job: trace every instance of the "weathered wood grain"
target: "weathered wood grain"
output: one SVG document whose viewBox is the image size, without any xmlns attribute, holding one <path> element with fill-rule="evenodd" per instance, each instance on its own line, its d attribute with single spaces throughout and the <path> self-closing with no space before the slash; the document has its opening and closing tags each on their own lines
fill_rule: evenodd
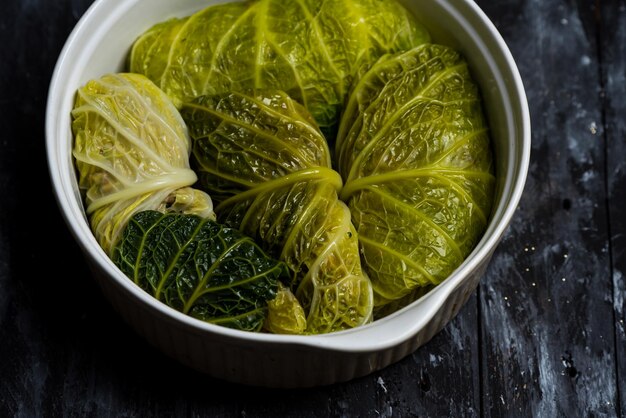
<svg viewBox="0 0 626 418">
<path fill-rule="evenodd" d="M 480 287 L 454 321 L 421 350 L 382 371 L 351 382 L 307 390 L 279 391 L 245 387 L 221 382 L 182 367 L 145 343 L 115 314 L 94 283 L 80 253 L 58 213 L 50 188 L 45 157 L 43 125 L 47 90 L 55 60 L 70 30 L 92 0 L 7 0 L 0 14 L 0 133 L 0 321 L 0 416 L 170 416 L 313 417 L 568 416 L 626 416 L 626 345 L 624 299 L 626 288 L 626 219 L 621 212 L 626 203 L 626 0 L 605 0 L 587 1 L 527 0 L 477 1 L 507 40 L 522 72 L 531 106 L 533 129 L 532 164 L 524 199 Z M 49 262 L 52 247 L 64 255 Z"/>
<path fill-rule="evenodd" d="M 75 20 L 84 10 L 79 1 L 68 3 L 48 2 L 46 8 L 39 2 L 10 1 L 3 3 L 0 15 L 0 118 L 0 232 L 0 361 L 0 416 L 43 416 L 47 410 L 46 404 L 53 398 L 47 393 L 50 377 L 63 365 L 68 352 L 80 353 L 80 348 L 73 346 L 75 334 L 65 332 L 75 324 L 87 325 L 82 320 L 81 302 L 89 277 L 79 252 L 60 217 L 52 194 L 45 156 L 44 135 L 45 100 L 53 67 L 61 47 Z M 77 263 L 68 263 L 68 258 L 77 259 Z M 62 257 L 50 256 L 54 252 Z"/>
<path fill-rule="evenodd" d="M 600 28 L 601 28 L 600 57 L 603 79 L 605 106 L 605 135 L 607 155 L 607 186 L 611 239 L 612 272 L 614 288 L 613 301 L 615 316 L 616 355 L 618 360 L 617 378 L 622 416 L 626 416 L 626 357 L 626 335 L 624 324 L 626 317 L 624 302 L 626 291 L 626 218 L 623 211 L 626 206 L 626 6 L 626 1 L 602 1 Z"/>
<path fill-rule="evenodd" d="M 613 285 L 610 275 L 607 214 L 604 175 L 603 115 L 597 54 L 597 36 L 593 2 L 581 1 L 508 0 L 495 2 L 482 1 L 478 2 L 493 19 L 511 48 L 520 68 L 527 90 L 532 116 L 533 133 L 532 158 L 525 195 L 515 218 L 480 288 L 480 305 L 483 334 L 483 403 L 485 416 L 614 416 L 618 413 L 612 305 Z"/>
<path fill-rule="evenodd" d="M 416 351 L 409 358 L 378 373 L 373 376 L 379 386 L 379 395 L 384 401 L 382 409 L 376 408 L 382 416 L 449 417 L 480 417 L 480 377 L 477 317 L 477 298 L 475 293 L 455 319 L 449 324 L 432 341 Z M 349 416 L 359 416 L 357 413 Z M 383 415 L 384 410 L 388 415 Z"/>
</svg>

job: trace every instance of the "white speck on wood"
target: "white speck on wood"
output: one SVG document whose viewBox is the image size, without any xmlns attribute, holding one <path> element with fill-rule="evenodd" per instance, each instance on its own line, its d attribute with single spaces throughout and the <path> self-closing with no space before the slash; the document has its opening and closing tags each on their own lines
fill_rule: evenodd
<svg viewBox="0 0 626 418">
<path fill-rule="evenodd" d="M 388 393 L 388 391 L 385 385 L 385 383 L 382 377 L 378 377 L 377 382 L 378 385 L 382 388 L 385 393 Z"/>
</svg>

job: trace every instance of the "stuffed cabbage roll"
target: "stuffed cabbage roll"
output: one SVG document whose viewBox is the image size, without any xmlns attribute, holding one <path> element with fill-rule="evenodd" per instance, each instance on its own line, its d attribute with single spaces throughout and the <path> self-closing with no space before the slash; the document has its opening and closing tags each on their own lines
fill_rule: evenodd
<svg viewBox="0 0 626 418">
<path fill-rule="evenodd" d="M 343 115 L 337 140 L 337 153 L 340 171 L 346 183 L 340 197 L 348 203 L 359 238 L 364 265 L 372 281 L 377 306 L 414 294 L 419 287 L 440 283 L 467 257 L 483 233 L 489 219 L 493 196 L 494 178 L 489 131 L 482 109 L 480 95 L 463 58 L 450 47 L 426 44 L 404 53 L 384 57 L 356 82 Z"/>
<path fill-rule="evenodd" d="M 145 74 L 171 96 L 177 105 L 202 95 L 211 95 L 250 89 L 281 89 L 307 108 L 324 131 L 335 125 L 349 88 L 355 75 L 372 64 L 383 54 L 406 50 L 429 40 L 429 34 L 397 0 L 258 0 L 243 2 L 235 2 L 211 6 L 185 19 L 173 19 L 157 25 L 138 38 L 133 47 L 130 58 L 130 71 Z"/>
<path fill-rule="evenodd" d="M 236 93 L 201 97 L 192 103 L 183 104 L 182 114 L 189 127 L 193 143 L 192 159 L 194 167 L 200 174 L 200 185 L 220 203 L 216 208 L 220 221 L 256 238 L 270 254 L 285 262 L 294 274 L 291 286 L 307 315 L 306 333 L 323 333 L 355 327 L 369 322 L 372 317 L 372 291 L 369 279 L 360 267 L 357 234 L 351 222 L 348 207 L 337 198 L 342 185 L 340 175 L 332 170 L 327 143 L 308 112 L 282 91 L 263 91 L 255 93 Z"/>
<path fill-rule="evenodd" d="M 133 74 L 112 74 L 89 82 L 79 90 L 73 112 L 74 156 L 91 226 L 97 239 L 105 251 L 134 282 L 156 298 L 174 308 L 199 319 L 243 330 L 257 331 L 262 327 L 275 333 L 301 333 L 304 329 L 304 312 L 289 290 L 280 281 L 290 281 L 287 266 L 270 258 L 249 238 L 232 229 L 215 224 L 212 200 L 205 192 L 189 187 L 197 181 L 197 175 L 189 166 L 190 142 L 186 125 L 168 97 L 145 76 Z"/>
<path fill-rule="evenodd" d="M 195 214 L 207 218 L 214 218 L 212 199 L 206 193 L 189 187 L 196 182 L 197 176 L 189 166 L 190 143 L 187 128 L 179 113 L 167 96 L 146 77 L 135 74 L 111 74 L 89 82 L 78 90 L 74 108 L 72 112 L 73 120 L 74 145 L 73 154 L 79 174 L 79 187 L 85 198 L 86 208 L 94 235 L 107 254 L 111 257 L 113 248 L 131 217 L 138 212 L 149 210 Z"/>
</svg>

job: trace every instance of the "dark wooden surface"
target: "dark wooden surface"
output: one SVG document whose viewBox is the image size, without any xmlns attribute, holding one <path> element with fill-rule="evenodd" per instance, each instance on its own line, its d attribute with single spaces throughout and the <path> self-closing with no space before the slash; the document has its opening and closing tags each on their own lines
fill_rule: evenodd
<svg viewBox="0 0 626 418">
<path fill-rule="evenodd" d="M 347 383 L 307 390 L 278 391 L 244 387 L 218 381 L 183 368 L 159 353 L 134 334 L 112 310 L 89 275 L 81 255 L 60 216 L 52 194 L 45 159 L 44 136 L 45 101 L 53 66 L 67 36 L 91 0 L 4 0 L 0 14 L 0 258 L 0 416 L 290 416 L 305 417 L 476 416 L 603 417 L 626 416 L 626 343 L 624 297 L 626 290 L 626 152 L 626 0 L 482 0 L 478 2 L 507 40 L 526 84 L 533 125 L 532 159 L 526 190 L 519 209 L 480 286 L 457 318 L 429 343 L 410 356 L 378 373 Z"/>
</svg>

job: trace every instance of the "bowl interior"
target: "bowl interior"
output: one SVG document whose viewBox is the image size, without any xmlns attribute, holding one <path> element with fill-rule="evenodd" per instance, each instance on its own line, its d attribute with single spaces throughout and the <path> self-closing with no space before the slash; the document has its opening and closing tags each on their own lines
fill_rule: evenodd
<svg viewBox="0 0 626 418">
<path fill-rule="evenodd" d="M 455 47 L 464 54 L 481 89 L 492 132 L 498 182 L 491 222 L 483 238 L 470 256 L 446 281 L 420 300 L 385 319 L 355 330 L 313 337 L 294 337 L 250 334 L 226 329 L 191 319 L 157 302 L 132 284 L 105 255 L 91 233 L 83 208 L 71 156 L 72 140 L 70 115 L 76 90 L 90 79 L 98 78 L 107 73 L 123 71 L 131 44 L 137 36 L 157 22 L 176 16 L 181 17 L 217 1 L 176 0 L 98 0 L 83 17 L 71 35 L 58 61 L 50 88 L 46 125 L 48 159 L 53 184 L 60 208 L 71 231 L 91 262 L 107 276 L 154 308 L 191 326 L 208 332 L 228 334 L 258 341 L 329 345 L 338 349 L 348 349 L 360 343 L 363 350 L 372 350 L 397 343 L 398 339 L 413 335 L 429 320 L 451 292 L 486 259 L 490 257 L 510 220 L 521 195 L 527 171 L 530 148 L 530 128 L 527 104 L 519 74 L 509 51 L 495 28 L 471 0 L 408 0 L 402 1 L 432 33 L 434 41 Z"/>
</svg>

